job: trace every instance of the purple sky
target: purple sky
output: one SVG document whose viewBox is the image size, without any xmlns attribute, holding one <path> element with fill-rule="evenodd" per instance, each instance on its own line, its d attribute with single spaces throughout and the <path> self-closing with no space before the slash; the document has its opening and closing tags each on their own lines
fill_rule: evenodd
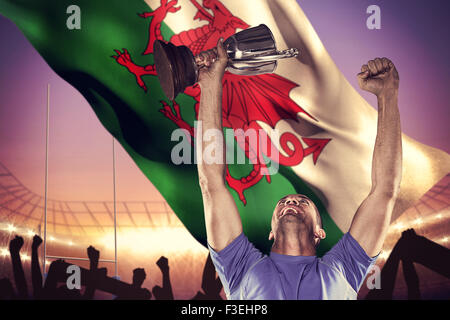
<svg viewBox="0 0 450 320">
<path fill-rule="evenodd" d="M 51 85 L 49 197 L 67 200 L 112 200 L 112 163 L 111 152 L 112 138 L 100 124 L 87 102 L 74 88 L 56 75 L 11 22 L 0 15 L 0 130 L 0 161 L 4 164 L 33 191 L 43 195 L 45 144 L 45 111 L 47 82 Z M 304 0 L 299 2 L 336 64 L 353 86 L 357 88 L 356 75 L 362 65 L 372 58 L 385 56 L 391 58 L 399 70 L 401 81 L 399 105 L 402 119 L 403 132 L 421 142 L 450 152 L 449 120 L 450 46 L 450 23 L 447 18 L 450 7 L 450 2 L 445 0 L 396 1 Z M 118 200 L 162 200 L 161 196 L 140 172 L 117 143 L 117 158 Z M 366 25 L 366 7 L 374 3 L 381 7 L 382 30 L 367 30 Z M 373 105 L 377 105 L 373 95 L 361 93 Z"/>
</svg>

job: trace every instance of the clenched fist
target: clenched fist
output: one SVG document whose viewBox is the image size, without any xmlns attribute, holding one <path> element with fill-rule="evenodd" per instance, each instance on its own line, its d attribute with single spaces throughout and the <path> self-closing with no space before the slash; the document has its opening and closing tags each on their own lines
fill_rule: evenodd
<svg viewBox="0 0 450 320">
<path fill-rule="evenodd" d="M 162 255 L 156 263 L 158 266 L 162 271 L 164 270 L 168 270 L 169 268 L 168 259 L 165 257 L 163 256 Z"/>
<path fill-rule="evenodd" d="M 397 92 L 399 85 L 399 76 L 397 71 L 393 63 L 389 59 L 385 58 L 377 58 L 370 61 L 366 64 L 362 66 L 361 71 L 362 72 L 357 75 L 360 88 L 369 92 L 374 93 L 378 97 L 390 91 Z"/>
<path fill-rule="evenodd" d="M 201 88 L 213 87 L 222 86 L 222 78 L 224 74 L 228 61 L 227 54 L 223 42 L 224 41 L 221 37 L 218 42 L 216 48 L 209 50 L 201 52 L 198 56 L 204 67 L 200 68 L 198 82 Z"/>
<path fill-rule="evenodd" d="M 34 235 L 32 243 L 32 247 L 33 249 L 37 249 L 41 244 L 42 242 L 42 238 L 38 235 Z"/>
<path fill-rule="evenodd" d="M 100 252 L 93 247 L 94 246 L 89 246 L 87 249 L 87 254 L 90 261 L 90 269 L 92 270 L 96 270 L 98 267 Z"/>
<path fill-rule="evenodd" d="M 19 252 L 22 247 L 24 243 L 24 241 L 22 237 L 16 235 L 10 242 L 9 247 L 10 252 L 13 253 L 19 253 Z"/>
</svg>

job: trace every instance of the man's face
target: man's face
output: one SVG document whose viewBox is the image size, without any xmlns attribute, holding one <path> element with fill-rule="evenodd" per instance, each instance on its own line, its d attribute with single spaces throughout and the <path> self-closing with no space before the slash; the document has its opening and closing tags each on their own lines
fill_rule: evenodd
<svg viewBox="0 0 450 320">
<path fill-rule="evenodd" d="M 298 227 L 303 225 L 308 230 L 314 232 L 318 223 L 317 210 L 315 204 L 306 196 L 299 194 L 291 194 L 293 195 L 288 195 L 279 200 L 273 213 L 271 225 L 273 234 L 276 235 L 279 229 L 290 230 L 285 228 L 283 228 L 289 225 L 293 227 Z"/>
</svg>

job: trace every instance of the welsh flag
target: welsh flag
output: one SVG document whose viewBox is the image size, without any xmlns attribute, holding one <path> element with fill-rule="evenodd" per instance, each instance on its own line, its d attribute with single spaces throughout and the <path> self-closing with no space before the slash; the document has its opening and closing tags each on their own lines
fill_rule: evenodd
<svg viewBox="0 0 450 320">
<path fill-rule="evenodd" d="M 226 73 L 223 80 L 223 123 L 226 130 L 263 129 L 270 138 L 269 143 L 279 149 L 279 172 L 267 176 L 265 159 L 269 157 L 243 139 L 232 140 L 228 146 L 244 153 L 249 160 L 246 164 L 227 164 L 227 181 L 242 218 L 245 234 L 261 249 L 267 252 L 271 245 L 268 239 L 272 212 L 277 201 L 286 194 L 301 193 L 310 197 L 320 210 L 327 236 L 319 248 L 319 255 L 328 250 L 348 229 L 354 213 L 371 188 L 371 162 L 376 133 L 377 113 L 350 85 L 333 62 L 304 13 L 294 0 L 147 0 L 108 1 L 94 0 L 0 0 L 0 12 L 15 23 L 56 73 L 80 91 L 90 104 L 103 125 L 122 145 L 142 171 L 159 191 L 192 235 L 201 243 L 206 244 L 202 199 L 195 164 L 174 164 L 170 154 L 179 141 L 171 141 L 172 132 L 180 127 L 192 135 L 200 98 L 200 88 L 196 85 L 188 88 L 173 101 L 168 101 L 161 89 L 153 62 L 153 43 L 157 39 L 189 47 L 195 54 L 214 47 L 220 37 L 226 38 L 246 28 L 266 24 L 273 32 L 278 48 L 299 48 L 300 54 L 297 58 L 280 61 L 276 73 L 256 76 L 238 76 Z M 450 158 L 446 153 L 421 144 L 403 135 L 404 167 L 400 196 L 394 211 L 395 218 L 450 171 Z M 79 29 L 69 29 L 70 24 L 76 25 L 77 21 L 68 21 L 71 14 L 79 13 Z"/>
</svg>

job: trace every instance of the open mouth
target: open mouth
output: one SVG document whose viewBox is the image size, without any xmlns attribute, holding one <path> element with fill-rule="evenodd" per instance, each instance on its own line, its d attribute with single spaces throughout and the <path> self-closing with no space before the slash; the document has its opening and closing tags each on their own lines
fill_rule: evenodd
<svg viewBox="0 0 450 320">
<path fill-rule="evenodd" d="M 282 210 L 281 211 L 279 217 L 280 218 L 286 215 L 299 215 L 300 213 L 300 211 L 295 207 L 290 206 L 288 207 L 287 207 Z"/>
</svg>

